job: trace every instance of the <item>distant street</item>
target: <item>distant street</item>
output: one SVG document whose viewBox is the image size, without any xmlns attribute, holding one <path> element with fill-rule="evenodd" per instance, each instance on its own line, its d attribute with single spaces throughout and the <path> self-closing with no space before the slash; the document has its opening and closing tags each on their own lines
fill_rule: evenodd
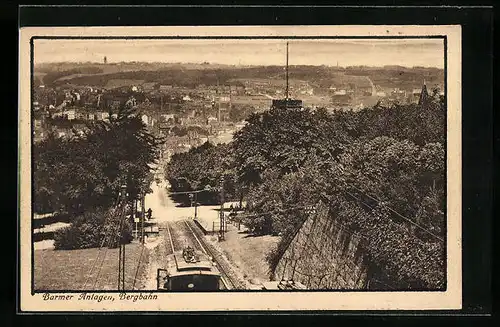
<svg viewBox="0 0 500 327">
<path fill-rule="evenodd" d="M 153 192 L 147 195 L 145 199 L 145 206 L 152 209 L 152 215 L 158 222 L 171 221 L 176 221 L 194 217 L 195 207 L 178 207 L 176 203 L 169 197 L 167 188 L 168 184 L 164 182 L 159 184 L 153 183 L 152 188 Z M 218 217 L 218 211 L 215 211 L 220 207 L 215 205 L 216 206 L 198 206 L 198 216 L 206 219 Z"/>
</svg>

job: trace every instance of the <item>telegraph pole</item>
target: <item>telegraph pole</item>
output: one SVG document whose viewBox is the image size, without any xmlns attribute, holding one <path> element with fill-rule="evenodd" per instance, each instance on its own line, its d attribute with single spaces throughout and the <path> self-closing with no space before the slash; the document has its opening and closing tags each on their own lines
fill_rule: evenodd
<svg viewBox="0 0 500 327">
<path fill-rule="evenodd" d="M 137 199 L 133 199 L 132 206 L 132 219 L 134 223 L 135 228 L 135 232 L 134 236 L 137 237 L 138 237 L 138 225 L 135 219 L 136 219 L 137 213 Z"/>
<path fill-rule="evenodd" d="M 229 100 L 229 112 L 233 111 L 232 110 L 232 87 L 230 84 Z"/>
<path fill-rule="evenodd" d="M 141 194 L 141 205 L 142 209 L 141 216 L 141 242 L 144 246 L 145 241 L 144 236 L 144 230 L 145 212 L 145 195 L 143 194 Z"/>
<path fill-rule="evenodd" d="M 221 177 L 220 196 L 220 202 L 221 200 L 220 209 L 220 230 L 219 241 L 223 241 L 225 239 L 224 230 L 224 223 L 225 225 L 224 218 L 224 176 Z"/>
<path fill-rule="evenodd" d="M 125 290 L 125 245 L 123 242 L 123 240 L 121 240 L 122 246 L 122 257 L 121 261 L 122 265 L 121 269 L 122 275 L 121 279 L 122 283 L 122 290 Z M 122 234 L 123 228 L 120 234 L 120 238 L 124 237 L 123 236 Z"/>
<path fill-rule="evenodd" d="M 121 201 L 120 205 L 122 210 L 118 212 L 120 213 L 119 222 L 119 232 L 118 239 L 119 251 L 118 274 L 118 290 L 125 290 L 125 245 L 123 242 L 123 223 L 125 219 L 126 211 L 125 213 L 126 203 L 126 185 L 122 185 L 121 190 Z"/>
<path fill-rule="evenodd" d="M 195 210 L 194 219 L 197 219 L 197 207 L 198 203 L 197 202 L 197 194 L 196 192 L 194 197 L 195 201 Z"/>
<path fill-rule="evenodd" d="M 218 120 L 220 124 L 222 122 L 221 113 L 221 107 L 220 98 L 219 96 L 218 107 Z"/>
<path fill-rule="evenodd" d="M 289 81 L 288 72 L 289 54 L 288 47 L 288 43 L 287 41 L 286 50 L 286 100 L 290 99 L 289 98 Z"/>
</svg>

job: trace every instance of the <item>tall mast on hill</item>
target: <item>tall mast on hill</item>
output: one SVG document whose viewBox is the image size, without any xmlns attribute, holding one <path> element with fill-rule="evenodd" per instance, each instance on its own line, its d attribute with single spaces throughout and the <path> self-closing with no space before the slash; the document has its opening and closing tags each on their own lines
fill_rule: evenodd
<svg viewBox="0 0 500 327">
<path fill-rule="evenodd" d="M 287 41 L 286 48 L 286 98 L 284 99 L 288 100 L 289 98 L 289 79 L 288 74 L 289 56 L 289 52 L 288 50 L 289 44 Z"/>
<path fill-rule="evenodd" d="M 273 99 L 272 102 L 271 108 L 292 109 L 302 109 L 302 100 L 294 99 L 290 99 L 289 88 L 289 44 L 287 41 L 286 52 L 286 89 L 285 98 L 283 99 Z"/>
</svg>

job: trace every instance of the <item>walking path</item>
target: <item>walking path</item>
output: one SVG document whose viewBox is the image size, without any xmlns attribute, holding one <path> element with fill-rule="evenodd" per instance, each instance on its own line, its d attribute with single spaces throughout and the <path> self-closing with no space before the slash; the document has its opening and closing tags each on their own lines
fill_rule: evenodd
<svg viewBox="0 0 500 327">
<path fill-rule="evenodd" d="M 186 219 L 194 219 L 195 213 L 195 207 L 180 207 L 169 197 L 167 188 L 169 183 L 164 182 L 159 184 L 154 183 L 150 188 L 154 191 L 145 197 L 145 206 L 152 209 L 152 215 L 156 222 L 175 221 Z M 197 207 L 197 220 L 208 230 L 212 230 L 214 225 L 213 222 L 218 226 L 219 220 L 219 212 L 220 206 L 216 205 L 204 205 Z M 227 209 L 230 204 L 228 203 L 224 205 Z"/>
</svg>

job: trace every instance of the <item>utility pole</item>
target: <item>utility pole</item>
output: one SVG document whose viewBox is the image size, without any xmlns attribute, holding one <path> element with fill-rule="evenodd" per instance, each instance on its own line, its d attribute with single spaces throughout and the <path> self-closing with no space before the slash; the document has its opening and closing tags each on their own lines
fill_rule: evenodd
<svg viewBox="0 0 500 327">
<path fill-rule="evenodd" d="M 141 242 L 144 246 L 145 241 L 144 236 L 144 230 L 145 212 L 145 196 L 143 193 L 141 196 L 141 205 L 142 209 L 141 216 Z"/>
<path fill-rule="evenodd" d="M 216 75 L 217 80 L 217 84 L 216 93 L 218 105 L 218 122 L 220 125 L 221 121 L 221 115 L 220 98 L 221 94 L 220 93 L 219 84 L 219 80 L 217 76 Z"/>
<path fill-rule="evenodd" d="M 218 107 L 218 120 L 220 124 L 222 120 L 221 115 L 221 107 L 220 98 L 219 96 Z"/>
<path fill-rule="evenodd" d="M 229 113 L 231 113 L 232 109 L 232 87 L 230 84 L 229 100 Z"/>
<path fill-rule="evenodd" d="M 288 71 L 289 57 L 289 53 L 288 48 L 289 44 L 287 41 L 286 50 L 286 98 L 284 99 L 288 100 L 289 98 L 289 82 Z"/>
<path fill-rule="evenodd" d="M 220 196 L 220 202 L 221 200 L 220 209 L 220 228 L 219 241 L 223 241 L 225 238 L 224 232 L 225 230 L 224 224 L 225 226 L 224 215 L 224 176 L 221 177 Z"/>
<path fill-rule="evenodd" d="M 119 232 L 118 239 L 119 251 L 118 274 L 118 290 L 125 290 L 125 245 L 123 242 L 123 223 L 125 219 L 126 211 L 125 212 L 126 206 L 126 185 L 122 185 L 121 190 L 121 198 L 120 205 L 122 210 L 118 212 L 120 213 L 119 222 Z"/>
<path fill-rule="evenodd" d="M 195 203 L 195 210 L 194 219 L 197 219 L 197 203 L 198 205 L 197 200 L 197 194 L 196 192 L 194 197 Z"/>
<path fill-rule="evenodd" d="M 138 237 L 137 232 L 138 232 L 138 228 L 137 223 L 135 220 L 137 215 L 137 199 L 133 199 L 132 206 L 132 219 L 134 223 L 135 228 L 135 232 L 134 236 L 137 237 Z"/>
</svg>

